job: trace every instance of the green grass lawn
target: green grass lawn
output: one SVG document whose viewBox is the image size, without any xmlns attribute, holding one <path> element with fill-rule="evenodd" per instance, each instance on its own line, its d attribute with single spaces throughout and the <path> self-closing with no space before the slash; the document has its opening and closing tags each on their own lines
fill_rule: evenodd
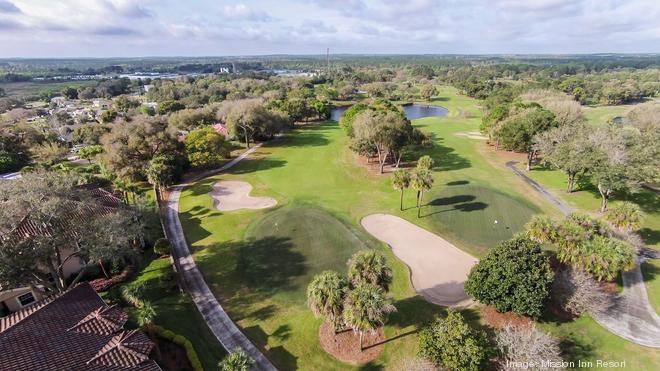
<svg viewBox="0 0 660 371">
<path fill-rule="evenodd" d="M 660 259 L 650 259 L 641 264 L 642 273 L 645 281 L 648 294 L 650 302 L 656 312 L 660 313 L 660 277 L 658 277 L 660 274 Z"/>
<path fill-rule="evenodd" d="M 573 361 L 577 367 L 578 361 L 592 361 L 595 367 L 581 369 L 601 370 L 606 368 L 596 366 L 596 360 L 611 361 L 626 361 L 626 370 L 655 370 L 660 362 L 660 350 L 640 346 L 614 335 L 588 316 L 583 316 L 573 321 L 565 322 L 558 320 L 539 324 L 541 328 L 562 339 L 561 347 L 567 361 Z"/>
<path fill-rule="evenodd" d="M 584 111 L 585 117 L 589 123 L 596 125 L 602 124 L 616 117 L 625 116 L 635 105 L 616 105 L 614 106 L 602 106 L 584 107 Z"/>
<path fill-rule="evenodd" d="M 69 86 L 76 88 L 95 85 L 99 82 L 94 80 L 90 80 L 88 81 L 68 81 L 64 82 L 58 81 L 32 81 L 22 82 L 0 83 L 0 88 L 3 88 L 8 96 L 19 96 L 38 95 L 42 92 L 47 91 L 54 91 L 58 92 Z"/>
<path fill-rule="evenodd" d="M 324 269 L 345 270 L 346 259 L 357 249 L 368 247 L 379 249 L 387 256 L 394 269 L 392 293 L 398 312 L 391 317 L 384 330 L 389 341 L 382 355 L 364 369 L 399 368 L 404 360 L 416 355 L 416 330 L 424 323 L 441 314 L 443 310 L 422 300 L 411 287 L 408 268 L 396 258 L 387 247 L 364 233 L 359 223 L 361 218 L 372 213 L 381 212 L 400 216 L 440 235 L 478 258 L 498 242 L 512 236 L 535 213 L 560 214 L 534 193 L 504 165 L 505 160 L 500 158 L 482 142 L 455 134 L 478 130 L 480 112 L 475 101 L 457 94 L 454 89 L 445 88 L 433 103 L 449 108 L 449 117 L 414 120 L 414 125 L 434 135 L 435 146 L 424 151 L 435 159 L 434 189 L 426 195 L 421 219 L 416 218 L 413 191 L 405 192 L 406 211 L 400 212 L 398 192 L 392 189 L 389 175 L 375 175 L 357 164 L 355 156 L 349 151 L 347 138 L 336 123 L 306 126 L 295 130 L 277 141 L 269 143 L 227 173 L 202 180 L 183 191 L 180 204 L 180 218 L 188 240 L 194 251 L 194 257 L 216 297 L 250 339 L 262 348 L 278 367 L 285 369 L 345 369 L 354 367 L 338 362 L 321 350 L 318 340 L 319 322 L 305 306 L 305 288 L 312 275 Z M 279 205 L 271 209 L 221 212 L 214 208 L 209 192 L 213 183 L 221 179 L 247 181 L 254 186 L 252 195 L 274 197 Z M 468 312 L 473 322 L 479 320 L 475 314 Z M 617 338 L 605 331 L 605 339 Z"/>
</svg>

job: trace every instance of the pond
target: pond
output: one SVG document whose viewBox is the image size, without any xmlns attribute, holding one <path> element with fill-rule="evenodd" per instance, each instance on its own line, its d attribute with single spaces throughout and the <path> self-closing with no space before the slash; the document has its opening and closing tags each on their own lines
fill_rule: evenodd
<svg viewBox="0 0 660 371">
<path fill-rule="evenodd" d="M 421 104 L 412 104 L 403 106 L 404 111 L 408 119 L 411 120 L 427 117 L 443 117 L 448 115 L 448 111 L 445 107 L 427 105 Z M 331 110 L 331 120 L 339 121 L 344 111 L 345 111 L 351 106 L 341 107 L 335 108 Z"/>
</svg>

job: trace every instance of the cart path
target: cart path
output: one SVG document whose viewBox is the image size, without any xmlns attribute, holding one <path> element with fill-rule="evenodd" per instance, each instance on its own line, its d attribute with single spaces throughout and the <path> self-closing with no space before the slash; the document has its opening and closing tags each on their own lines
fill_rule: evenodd
<svg viewBox="0 0 660 371">
<path fill-rule="evenodd" d="M 613 333 L 632 342 L 649 347 L 660 348 L 660 318 L 650 304 L 639 262 L 634 269 L 622 273 L 624 291 L 614 299 L 616 303 L 605 313 L 593 316 L 596 321 Z M 517 161 L 509 161 L 505 165 L 544 197 L 548 201 L 565 214 L 569 214 L 575 210 L 561 199 L 529 177 L 516 167 Z M 642 246 L 638 246 L 643 259 L 645 254 L 649 256 L 648 249 Z"/>
<path fill-rule="evenodd" d="M 184 235 L 178 213 L 180 193 L 185 187 L 199 180 L 226 170 L 237 164 L 258 149 L 260 144 L 244 152 L 239 156 L 218 169 L 209 170 L 195 177 L 186 183 L 177 185 L 170 188 L 169 196 L 166 202 L 165 216 L 164 220 L 166 233 L 171 243 L 174 257 L 183 282 L 184 289 L 188 292 L 211 331 L 226 350 L 231 352 L 237 349 L 241 349 L 255 360 L 255 367 L 260 370 L 277 370 L 274 366 L 256 346 L 244 335 L 224 310 L 211 291 L 194 261 Z"/>
</svg>

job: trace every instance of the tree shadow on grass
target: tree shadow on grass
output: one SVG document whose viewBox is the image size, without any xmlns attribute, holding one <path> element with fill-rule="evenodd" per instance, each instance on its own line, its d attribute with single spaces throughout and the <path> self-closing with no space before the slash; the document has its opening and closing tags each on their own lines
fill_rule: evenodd
<svg viewBox="0 0 660 371">
<path fill-rule="evenodd" d="M 451 186 L 466 185 L 470 183 L 469 181 L 465 180 L 460 180 L 458 181 L 454 181 L 446 183 L 447 186 Z"/>
<path fill-rule="evenodd" d="M 282 147 L 308 147 L 323 146 L 328 144 L 329 140 L 325 137 L 323 133 L 319 132 L 318 133 L 319 129 L 326 129 L 322 126 L 313 125 L 311 126 L 307 126 L 300 129 L 300 133 L 290 137 L 287 141 L 282 142 Z"/>
<path fill-rule="evenodd" d="M 306 274 L 308 268 L 305 263 L 305 257 L 298 252 L 293 250 L 294 246 L 289 238 L 269 236 L 258 240 L 248 240 L 244 242 L 242 247 L 238 249 L 238 253 L 235 273 L 249 288 L 263 292 L 271 292 L 277 290 L 292 290 L 296 289 L 291 282 L 293 278 Z"/>
<path fill-rule="evenodd" d="M 227 170 L 227 173 L 237 175 L 246 174 L 258 171 L 265 170 L 282 167 L 286 165 L 287 161 L 274 158 L 263 157 L 259 158 L 247 158 L 242 160 L 240 164 Z"/>
<path fill-rule="evenodd" d="M 395 301 L 394 305 L 397 309 L 397 311 L 389 315 L 385 325 L 391 326 L 395 326 L 400 329 L 408 331 L 415 329 L 419 329 L 421 324 L 430 322 L 440 315 L 444 315 L 446 312 L 443 308 L 427 301 L 420 295 L 419 295 Z M 412 326 L 414 328 L 408 328 Z"/>
<path fill-rule="evenodd" d="M 477 198 L 473 195 L 456 195 L 454 196 L 446 197 L 442 197 L 434 199 L 427 203 L 427 206 L 435 206 L 452 205 L 460 203 L 469 202 L 474 200 Z"/>
<path fill-rule="evenodd" d="M 272 348 L 268 350 L 269 357 L 275 364 L 279 369 L 284 370 L 294 370 L 298 369 L 297 360 L 298 358 L 288 351 L 285 347 L 281 346 L 277 346 Z"/>
<path fill-rule="evenodd" d="M 443 138 L 435 138 L 433 148 L 419 155 L 427 154 L 431 156 L 435 163 L 433 170 L 443 171 L 464 169 L 471 167 L 471 162 L 464 157 L 456 153 L 454 149 L 442 144 Z"/>
<path fill-rule="evenodd" d="M 654 280 L 660 272 L 660 267 L 654 264 L 650 264 L 647 262 L 641 263 L 641 267 L 644 281 L 646 282 Z"/>
<path fill-rule="evenodd" d="M 654 245 L 660 242 L 660 231 L 645 227 L 640 230 L 640 234 L 645 244 L 652 245 Z"/>
</svg>

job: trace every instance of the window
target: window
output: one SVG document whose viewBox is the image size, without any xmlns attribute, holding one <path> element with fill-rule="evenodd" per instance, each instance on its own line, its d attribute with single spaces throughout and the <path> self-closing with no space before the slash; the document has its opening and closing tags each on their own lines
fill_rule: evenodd
<svg viewBox="0 0 660 371">
<path fill-rule="evenodd" d="M 32 292 L 29 292 L 18 296 L 18 300 L 20 304 L 22 307 L 26 306 L 35 302 L 36 300 L 33 295 Z"/>
</svg>

